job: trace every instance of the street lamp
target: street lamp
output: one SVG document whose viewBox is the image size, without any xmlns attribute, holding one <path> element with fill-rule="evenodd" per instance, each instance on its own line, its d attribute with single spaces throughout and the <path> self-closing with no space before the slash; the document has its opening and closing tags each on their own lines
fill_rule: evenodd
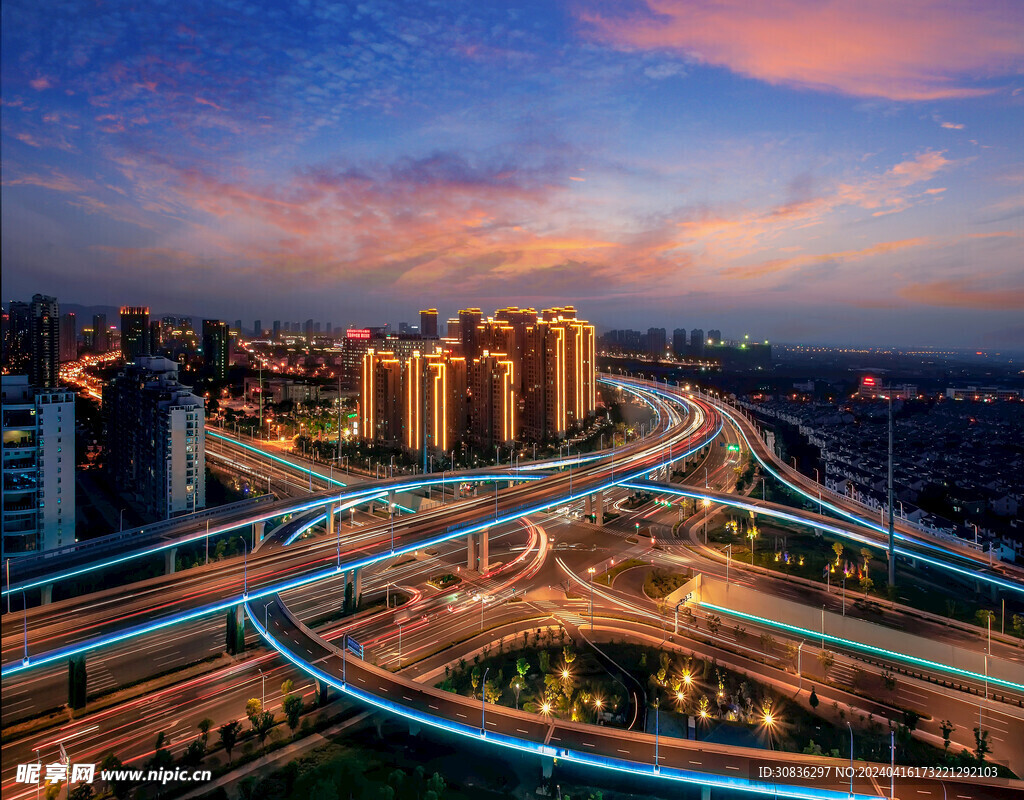
<svg viewBox="0 0 1024 800">
<path fill-rule="evenodd" d="M 852 726 L 848 720 L 846 723 L 848 727 L 850 736 L 850 788 L 849 792 L 851 797 L 853 796 L 853 786 L 854 764 L 854 748 Z"/>
<path fill-rule="evenodd" d="M 594 616 L 593 593 L 593 578 L 596 571 L 594 567 L 589 567 L 588 572 L 590 576 L 590 604 L 591 632 L 594 628 Z"/>
<path fill-rule="evenodd" d="M 260 673 L 261 677 L 262 684 L 261 695 L 261 711 L 265 711 L 265 676 L 262 670 L 258 668 L 258 672 Z"/>
<path fill-rule="evenodd" d="M 484 671 L 481 686 L 482 697 L 481 698 L 481 735 L 486 736 L 485 720 L 486 700 L 486 685 L 487 675 L 489 671 L 489 666 Z"/>
<path fill-rule="evenodd" d="M 247 583 L 247 559 L 248 545 L 244 537 L 238 536 L 243 545 L 243 555 L 244 559 L 243 564 L 243 599 L 248 600 Z"/>
<path fill-rule="evenodd" d="M 396 623 L 398 628 L 399 633 L 398 642 L 398 669 L 400 670 L 401 666 L 402 650 L 402 631 L 403 623 Z"/>
</svg>

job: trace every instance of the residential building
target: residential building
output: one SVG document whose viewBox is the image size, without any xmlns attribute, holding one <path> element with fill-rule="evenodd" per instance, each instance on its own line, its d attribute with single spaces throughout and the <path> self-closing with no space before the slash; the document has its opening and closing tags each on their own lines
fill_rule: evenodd
<svg viewBox="0 0 1024 800">
<path fill-rule="evenodd" d="M 108 468 L 114 482 L 132 497 L 143 513 L 153 520 L 164 519 L 205 508 L 205 401 L 179 382 L 177 362 L 161 357 L 141 357 L 127 366 L 104 387 L 103 396 Z"/>
<path fill-rule="evenodd" d="M 25 375 L 2 376 L 2 453 L 3 465 L 2 518 L 2 541 L 3 557 L 60 547 L 75 542 L 75 395 L 73 391 L 33 387 Z"/>
</svg>

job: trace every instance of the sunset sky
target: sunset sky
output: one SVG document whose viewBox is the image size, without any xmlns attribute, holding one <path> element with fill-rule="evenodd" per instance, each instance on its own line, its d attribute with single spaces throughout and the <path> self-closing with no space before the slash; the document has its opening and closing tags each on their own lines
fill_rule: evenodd
<svg viewBox="0 0 1024 800">
<path fill-rule="evenodd" d="M 217 316 L 371 324 L 409 319 L 426 303 L 448 316 L 460 306 L 577 304 L 591 321 L 605 327 L 710 327 L 784 342 L 1024 347 L 1024 4 L 1015 0 L 853 0 L 570 2 L 245 3 L 4 0 L 2 45 L 2 219 L 3 301 L 42 292 L 80 304 L 148 304 L 156 311 Z"/>
</svg>

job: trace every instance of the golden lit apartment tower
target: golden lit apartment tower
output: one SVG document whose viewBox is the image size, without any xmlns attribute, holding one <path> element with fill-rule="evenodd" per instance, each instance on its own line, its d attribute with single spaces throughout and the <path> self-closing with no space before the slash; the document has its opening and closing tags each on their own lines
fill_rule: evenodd
<svg viewBox="0 0 1024 800">
<path fill-rule="evenodd" d="M 404 361 L 403 378 L 403 444 L 410 451 L 417 452 L 422 449 L 424 428 L 424 358 L 419 351 L 415 351 Z"/>
<path fill-rule="evenodd" d="M 438 312 L 436 308 L 431 308 L 420 311 L 420 335 L 426 338 L 438 338 Z"/>
<path fill-rule="evenodd" d="M 467 370 L 465 359 L 444 354 L 427 356 L 425 367 L 426 376 L 425 393 L 425 410 L 428 449 L 438 452 L 448 452 L 464 438 L 466 427 Z"/>
<path fill-rule="evenodd" d="M 472 361 L 470 368 L 470 436 L 476 444 L 487 448 L 513 441 L 517 437 L 518 424 L 517 381 L 513 361 L 503 354 L 494 354 L 484 351 L 480 357 Z"/>
<path fill-rule="evenodd" d="M 399 442 L 402 437 L 402 363 L 390 352 L 378 352 L 371 349 L 363 355 L 361 397 L 361 436 L 367 441 Z"/>
</svg>

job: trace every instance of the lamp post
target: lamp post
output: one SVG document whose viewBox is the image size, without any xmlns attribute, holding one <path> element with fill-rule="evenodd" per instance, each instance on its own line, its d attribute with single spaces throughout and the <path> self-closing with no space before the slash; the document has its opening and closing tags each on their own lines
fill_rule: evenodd
<svg viewBox="0 0 1024 800">
<path fill-rule="evenodd" d="M 802 687 L 802 650 L 804 643 L 802 639 L 798 646 L 798 662 L 797 666 L 798 670 L 798 695 Z"/>
<path fill-rule="evenodd" d="M 262 670 L 258 668 L 258 672 L 260 673 L 261 677 L 262 684 L 261 697 L 261 711 L 265 711 L 265 676 Z"/>
<path fill-rule="evenodd" d="M 248 545 L 244 537 L 238 536 L 243 545 L 243 600 L 248 600 L 247 581 L 247 559 Z"/>
<path fill-rule="evenodd" d="M 726 565 L 726 574 L 727 588 L 729 584 L 729 570 L 731 559 L 731 554 L 732 542 L 725 547 L 728 552 L 727 560 Z"/>
<path fill-rule="evenodd" d="M 391 544 L 391 553 L 394 554 L 395 547 L 394 544 L 395 539 L 394 530 L 394 504 L 389 502 L 390 516 L 390 522 Z"/>
<path fill-rule="evenodd" d="M 264 627 L 265 631 L 269 632 L 268 621 L 268 611 L 269 605 L 273 605 L 273 601 L 269 601 L 271 602 L 266 603 L 264 607 L 265 614 Z"/>
<path fill-rule="evenodd" d="M 658 754 L 659 740 L 659 721 L 660 700 L 656 698 L 654 704 L 656 715 L 655 743 L 654 764 L 654 771 L 659 772 L 659 758 Z"/>
<path fill-rule="evenodd" d="M 854 750 L 852 726 L 848 720 L 846 723 L 848 727 L 850 735 L 850 796 L 853 797 L 853 786 L 854 764 Z"/>
<path fill-rule="evenodd" d="M 593 593 L 593 580 L 596 569 L 593 567 L 589 567 L 588 572 L 590 576 L 590 612 L 591 632 L 594 628 L 594 616 Z"/>
<path fill-rule="evenodd" d="M 398 628 L 399 633 L 398 642 L 398 669 L 400 670 L 401 666 L 402 650 L 402 631 L 403 623 L 396 623 Z"/>
<path fill-rule="evenodd" d="M 485 720 L 486 698 L 486 685 L 487 675 L 489 671 L 489 666 L 484 671 L 481 686 L 481 691 L 482 695 L 481 700 L 481 734 L 485 736 L 486 734 Z"/>
</svg>

